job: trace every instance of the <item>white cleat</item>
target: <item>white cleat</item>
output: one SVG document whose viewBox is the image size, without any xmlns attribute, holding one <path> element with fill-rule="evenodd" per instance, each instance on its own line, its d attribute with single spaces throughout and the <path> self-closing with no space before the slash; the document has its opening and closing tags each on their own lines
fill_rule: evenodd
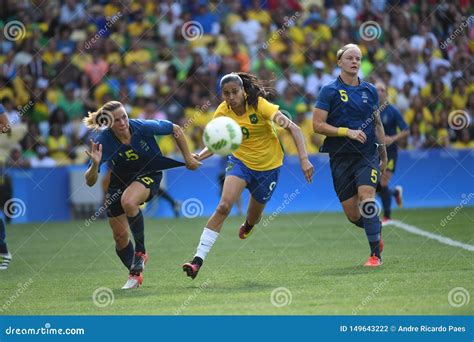
<svg viewBox="0 0 474 342">
<path fill-rule="evenodd" d="M 6 270 L 8 267 L 12 259 L 12 257 L 10 253 L 5 253 L 7 254 L 0 254 L 0 270 Z"/>
<path fill-rule="evenodd" d="M 133 289 L 137 288 L 142 285 L 143 277 L 141 272 L 139 275 L 129 275 L 128 279 L 124 286 L 123 285 L 122 289 Z"/>
</svg>

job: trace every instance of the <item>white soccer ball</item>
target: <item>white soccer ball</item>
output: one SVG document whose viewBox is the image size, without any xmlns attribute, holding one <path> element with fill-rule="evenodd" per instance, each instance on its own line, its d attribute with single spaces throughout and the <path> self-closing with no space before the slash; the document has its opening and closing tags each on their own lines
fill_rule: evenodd
<svg viewBox="0 0 474 342">
<path fill-rule="evenodd" d="M 204 143 L 209 149 L 213 153 L 224 156 L 228 155 L 238 149 L 242 141 L 242 134 L 240 126 L 238 125 L 236 121 L 228 117 L 219 117 L 212 120 L 205 127 L 203 138 Z"/>
</svg>

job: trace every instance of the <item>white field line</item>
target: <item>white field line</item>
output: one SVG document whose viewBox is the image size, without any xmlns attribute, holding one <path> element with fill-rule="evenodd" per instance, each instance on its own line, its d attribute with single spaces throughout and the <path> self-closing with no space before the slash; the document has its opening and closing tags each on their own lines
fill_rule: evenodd
<svg viewBox="0 0 474 342">
<path fill-rule="evenodd" d="M 452 246 L 462 248 L 469 251 L 474 251 L 474 246 L 457 241 L 440 235 L 425 231 L 419 228 L 405 223 L 397 220 L 392 220 L 391 224 L 408 232 L 419 235 L 427 237 L 431 239 L 436 240 L 441 243 Z"/>
</svg>

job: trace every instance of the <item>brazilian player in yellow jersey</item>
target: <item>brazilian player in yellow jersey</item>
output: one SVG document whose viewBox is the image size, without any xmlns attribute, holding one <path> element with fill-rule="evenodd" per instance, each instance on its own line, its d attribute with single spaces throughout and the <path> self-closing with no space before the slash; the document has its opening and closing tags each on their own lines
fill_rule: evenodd
<svg viewBox="0 0 474 342">
<path fill-rule="evenodd" d="M 283 162 L 284 153 L 276 133 L 275 123 L 289 131 L 297 148 L 302 170 L 307 182 L 311 183 L 314 170 L 313 165 L 309 162 L 301 129 L 287 117 L 279 111 L 279 107 L 266 99 L 276 96 L 276 92 L 273 88 L 267 87 L 253 75 L 245 73 L 233 73 L 225 75 L 221 80 L 220 84 L 224 101 L 219 106 L 215 112 L 214 117 L 226 116 L 232 118 L 240 125 L 243 135 L 243 140 L 240 146 L 229 158 L 220 202 L 204 228 L 194 259 L 182 266 L 187 275 L 194 279 L 197 275 L 203 261 L 218 237 L 223 224 L 230 212 L 233 205 L 246 187 L 251 195 L 247 211 L 246 220 L 240 228 L 239 237 L 244 240 L 253 232 L 253 228 L 260 220 L 266 204 L 270 199 L 277 184 L 280 168 Z M 204 148 L 196 157 L 200 161 L 213 155 L 208 149 Z"/>
</svg>

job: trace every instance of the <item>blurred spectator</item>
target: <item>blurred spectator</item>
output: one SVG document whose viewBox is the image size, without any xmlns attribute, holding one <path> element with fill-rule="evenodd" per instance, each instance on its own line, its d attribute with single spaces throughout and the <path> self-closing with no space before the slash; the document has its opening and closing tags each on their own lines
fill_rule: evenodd
<svg viewBox="0 0 474 342">
<path fill-rule="evenodd" d="M 256 20 L 249 18 L 248 12 L 244 9 L 240 14 L 241 18 L 233 24 L 232 29 L 233 32 L 239 35 L 245 44 L 250 47 L 257 43 L 260 33 L 262 30 L 261 24 Z"/>
<path fill-rule="evenodd" d="M 202 146 L 202 129 L 212 116 L 212 111 L 221 101 L 219 81 L 224 74 L 237 71 L 250 71 L 262 79 L 271 79 L 279 95 L 275 100 L 287 114 L 309 130 L 305 141 L 316 150 L 318 143 L 308 123 L 321 86 L 337 77 L 339 73 L 335 53 L 344 44 L 355 42 L 361 47 L 363 58 L 359 77 L 374 82 L 380 80 L 386 83 L 389 98 L 400 110 L 411 127 L 407 148 L 426 148 L 469 147 L 474 137 L 474 124 L 462 131 L 452 129 L 447 123 L 450 112 L 459 110 L 472 117 L 474 110 L 474 73 L 471 66 L 474 49 L 472 25 L 465 25 L 470 12 L 469 2 L 451 3 L 431 9 L 429 2 L 345 1 L 225 1 L 221 2 L 191 1 L 114 0 L 90 2 L 78 0 L 65 0 L 39 3 L 36 12 L 32 5 L 23 1 L 8 1 L 8 13 L 18 13 L 27 31 L 23 39 L 13 42 L 0 38 L 0 97 L 15 128 L 9 136 L 0 137 L 1 160 L 9 154 L 11 146 L 21 142 L 23 158 L 37 158 L 37 147 L 43 145 L 51 149 L 52 159 L 59 158 L 64 163 L 84 163 L 84 140 L 94 135 L 81 124 L 82 116 L 108 100 L 121 100 L 131 117 L 165 118 L 185 126 L 185 131 L 194 150 Z M 361 36 L 361 24 L 374 21 L 381 27 L 373 40 Z M 175 152 L 170 140 L 170 153 Z M 193 20 L 200 24 L 190 27 Z M 306 105 L 306 116 L 301 115 Z"/>
<path fill-rule="evenodd" d="M 102 58 L 97 50 L 92 51 L 92 61 L 85 64 L 84 71 L 90 80 L 92 85 L 97 85 L 103 78 L 107 74 L 109 67 L 108 63 Z"/>
<path fill-rule="evenodd" d="M 63 5 L 61 6 L 59 20 L 60 24 L 68 24 L 74 27 L 78 27 L 85 22 L 86 17 L 86 13 L 84 7 L 82 3 L 76 0 L 65 0 Z"/>
<path fill-rule="evenodd" d="M 46 140 L 46 144 L 49 151 L 49 155 L 55 160 L 57 164 L 62 165 L 69 163 L 69 147 L 68 142 L 66 137 L 63 133 L 61 127 L 57 124 L 53 124 L 50 128 L 50 133 Z"/>
<path fill-rule="evenodd" d="M 12 148 L 8 157 L 5 164 L 8 168 L 29 168 L 30 164 L 28 160 L 22 156 L 21 150 L 21 146 L 16 146 Z"/>
<path fill-rule="evenodd" d="M 30 160 L 30 164 L 32 168 L 47 167 L 55 167 L 56 165 L 56 161 L 50 157 L 48 155 L 48 148 L 42 145 L 40 145 L 36 148 L 37 156 L 31 158 Z"/>
<path fill-rule="evenodd" d="M 325 65 L 322 61 L 318 60 L 313 63 L 314 73 L 308 76 L 306 80 L 306 84 L 305 91 L 309 99 L 309 103 L 313 103 L 317 97 L 322 86 L 328 83 L 334 79 L 328 74 L 324 72 Z"/>
<path fill-rule="evenodd" d="M 474 140 L 472 140 L 469 133 L 469 128 L 468 130 L 467 128 L 462 130 L 460 136 L 461 136 L 460 140 L 456 141 L 452 146 L 452 147 L 457 149 L 474 148 Z"/>
<path fill-rule="evenodd" d="M 84 115 L 84 109 L 83 102 L 79 99 L 75 97 L 76 84 L 71 83 L 67 83 L 64 89 L 65 93 L 59 95 L 58 102 L 58 107 L 66 112 L 69 120 L 72 120 L 78 118 L 82 118 Z"/>
</svg>

